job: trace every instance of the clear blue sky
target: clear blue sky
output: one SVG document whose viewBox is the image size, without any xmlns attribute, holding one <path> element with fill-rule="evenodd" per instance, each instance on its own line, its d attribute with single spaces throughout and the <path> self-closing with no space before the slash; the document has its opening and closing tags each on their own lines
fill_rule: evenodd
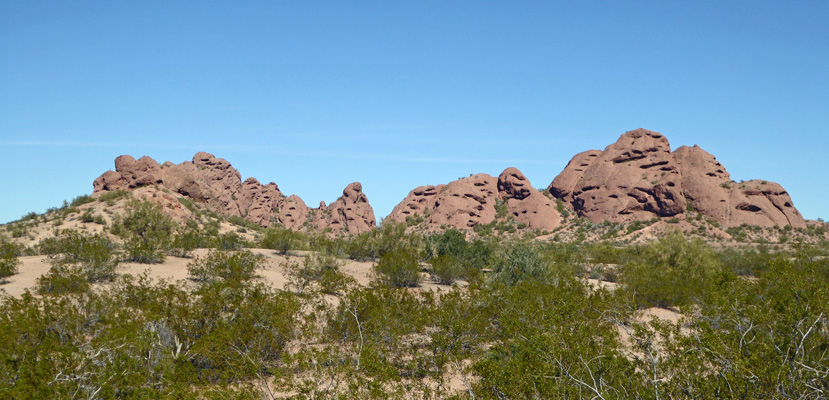
<svg viewBox="0 0 829 400">
<path fill-rule="evenodd" d="M 92 191 L 92 183 L 120 154 L 148 155 L 161 162 L 190 160 L 196 151 L 207 151 L 229 160 L 244 176 L 277 183 L 284 194 L 299 194 L 310 206 L 335 200 L 349 182 L 360 180 L 379 220 L 418 185 L 444 183 L 479 171 L 495 175 L 511 165 L 523 171 L 535 187 L 545 188 L 576 152 L 608 146 L 627 130 L 641 127 L 665 133 L 673 147 L 698 144 L 719 158 L 736 180 L 763 179 L 782 183 L 806 218 L 829 218 L 827 179 L 829 168 L 829 1 L 744 1 L 527 2 L 478 1 L 338 2 L 308 1 L 221 2 L 199 1 L 0 1 L 0 205 L 0 222 L 7 222 Z"/>
</svg>

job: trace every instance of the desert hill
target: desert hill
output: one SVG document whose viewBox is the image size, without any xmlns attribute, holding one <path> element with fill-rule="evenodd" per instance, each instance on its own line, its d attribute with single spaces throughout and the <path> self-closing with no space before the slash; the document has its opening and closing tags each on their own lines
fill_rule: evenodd
<svg viewBox="0 0 829 400">
<path fill-rule="evenodd" d="M 327 206 L 322 201 L 318 208 L 311 208 L 297 195 L 285 196 L 273 182 L 264 185 L 254 178 L 241 181 L 241 174 L 226 160 L 205 152 L 200 152 L 193 156 L 192 162 L 172 163 L 168 161 L 162 164 L 147 156 L 136 159 L 128 155 L 122 155 L 115 159 L 115 171 L 107 171 L 93 182 L 94 194 L 110 191 L 127 190 L 150 186 L 188 198 L 200 206 L 226 217 L 239 217 L 263 227 L 276 223 L 293 230 L 324 230 L 354 234 L 363 233 L 376 227 L 374 213 L 360 183 L 356 182 L 348 185 L 343 191 L 343 196 Z M 181 209 L 172 200 L 163 206 L 169 209 Z"/>
</svg>

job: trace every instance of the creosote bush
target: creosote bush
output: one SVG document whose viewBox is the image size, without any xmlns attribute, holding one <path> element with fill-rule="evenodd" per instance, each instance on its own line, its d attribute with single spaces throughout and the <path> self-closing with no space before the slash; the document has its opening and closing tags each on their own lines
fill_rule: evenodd
<svg viewBox="0 0 829 400">
<path fill-rule="evenodd" d="M 122 237 L 125 241 L 124 245 L 127 255 L 127 260 L 142 263 L 155 263 L 164 261 L 165 252 L 171 240 L 175 224 L 169 216 L 164 213 L 160 205 L 147 201 L 132 200 L 127 203 L 125 215 L 121 218 L 116 218 L 111 229 L 112 233 Z"/>
<path fill-rule="evenodd" d="M 414 287 L 418 285 L 421 279 L 419 262 L 415 254 L 405 249 L 396 249 L 384 254 L 373 268 L 377 279 L 382 284 L 394 287 Z"/>
<path fill-rule="evenodd" d="M 446 255 L 440 255 L 429 260 L 430 267 L 430 273 L 433 280 L 440 284 L 450 285 L 464 276 L 469 267 L 466 266 L 464 260 Z"/>
<path fill-rule="evenodd" d="M 264 260 L 263 256 L 255 254 L 248 250 L 238 251 L 231 251 L 215 249 L 209 252 L 207 256 L 203 257 L 198 257 L 188 264 L 188 271 L 194 280 L 205 282 L 209 281 L 222 280 L 226 282 L 243 282 L 254 278 L 256 270 L 262 267 Z"/>
<path fill-rule="evenodd" d="M 260 246 L 264 248 L 275 250 L 280 254 L 285 255 L 291 250 L 298 248 L 302 245 L 302 236 L 300 233 L 278 226 L 268 228 L 264 233 L 260 241 Z"/>
<path fill-rule="evenodd" d="M 661 307 L 684 306 L 699 302 L 711 290 L 712 286 L 724 279 L 731 279 L 728 271 L 722 269 L 711 247 L 698 239 L 688 240 L 678 231 L 674 231 L 652 244 L 645 245 L 640 248 L 641 253 L 637 260 L 624 264 L 621 270 L 621 280 L 625 285 L 625 289 L 634 296 L 638 305 L 644 307 L 656 306 Z"/>
<path fill-rule="evenodd" d="M 60 294 L 70 292 L 82 292 L 89 288 L 89 283 L 113 280 L 120 260 L 115 244 L 104 234 L 87 235 L 73 230 L 65 230 L 55 237 L 44 240 L 40 243 L 41 251 L 50 256 L 52 266 L 48 273 L 37 279 L 37 291 L 42 294 Z"/>
<path fill-rule="evenodd" d="M 21 262 L 17 257 L 18 255 L 18 248 L 13 243 L 7 242 L 0 237 L 0 283 L 5 283 L 6 279 L 7 278 L 18 273 L 18 269 Z"/>
<path fill-rule="evenodd" d="M 302 263 L 292 262 L 286 262 L 281 265 L 286 271 L 290 287 L 300 294 L 304 293 L 307 289 L 312 288 L 326 294 L 335 294 L 342 293 L 354 279 L 346 275 L 340 270 L 343 264 L 336 256 L 330 254 L 320 253 L 307 255 Z"/>
</svg>

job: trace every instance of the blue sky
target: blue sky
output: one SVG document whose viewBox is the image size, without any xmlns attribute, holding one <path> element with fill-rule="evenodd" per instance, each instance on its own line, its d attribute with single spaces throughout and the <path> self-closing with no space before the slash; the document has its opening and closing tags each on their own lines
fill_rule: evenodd
<svg viewBox="0 0 829 400">
<path fill-rule="evenodd" d="M 0 155 L 5 173 L 0 174 L 0 223 L 15 220 L 30 211 L 40 212 L 78 195 L 92 192 L 92 181 L 112 165 L 118 154 L 148 155 L 159 161 L 188 161 L 199 150 L 228 159 L 243 175 L 278 184 L 283 193 L 300 195 L 310 206 L 335 200 L 348 183 L 360 180 L 379 220 L 416 186 L 442 183 L 482 171 L 496 176 L 509 165 L 521 169 L 536 188 L 546 187 L 576 152 L 610 145 L 625 131 L 641 127 L 665 133 L 673 147 L 697 144 L 718 157 L 736 180 L 763 179 L 782 183 L 806 218 L 829 218 L 827 179 L 829 138 L 829 1 L 524 2 L 464 1 L 373 2 L 273 1 L 256 2 L 164 1 L 116 2 L 0 1 Z"/>
</svg>

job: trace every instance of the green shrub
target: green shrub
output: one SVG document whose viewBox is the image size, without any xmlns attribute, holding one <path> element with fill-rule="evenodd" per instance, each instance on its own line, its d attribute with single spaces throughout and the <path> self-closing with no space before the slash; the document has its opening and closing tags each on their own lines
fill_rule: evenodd
<svg viewBox="0 0 829 400">
<path fill-rule="evenodd" d="M 301 235 L 296 232 L 280 227 L 269 227 L 264 233 L 260 242 L 260 247 L 275 250 L 280 254 L 284 255 L 296 248 L 301 244 Z"/>
<path fill-rule="evenodd" d="M 164 253 L 170 242 L 175 224 L 169 216 L 164 213 L 160 205 L 145 201 L 133 200 L 127 203 L 125 215 L 121 218 L 116 219 L 112 226 L 111 231 L 125 239 L 124 247 L 127 253 L 127 260 L 142 263 L 155 263 L 164 261 Z"/>
<path fill-rule="evenodd" d="M 70 204 L 72 207 L 76 207 L 96 201 L 91 196 L 87 195 L 82 195 L 76 197 L 72 200 Z"/>
<path fill-rule="evenodd" d="M 97 197 L 97 201 L 107 203 L 107 205 L 114 205 L 117 200 L 121 198 L 127 198 L 131 197 L 131 192 L 124 190 L 118 190 L 114 191 L 108 191 L 103 193 Z"/>
<path fill-rule="evenodd" d="M 417 254 L 423 246 L 423 239 L 420 235 L 406 232 L 407 227 L 405 223 L 398 223 L 391 221 L 384 221 L 379 228 L 359 235 L 351 238 L 348 243 L 346 251 L 351 259 L 363 261 L 372 260 L 376 260 L 388 252 L 398 249 L 406 249 L 406 251 Z"/>
<path fill-rule="evenodd" d="M 81 222 L 85 223 L 89 223 L 94 222 L 94 217 L 93 212 L 91 208 L 87 208 L 82 214 L 80 218 Z"/>
<path fill-rule="evenodd" d="M 494 268 L 494 279 L 497 281 L 506 285 L 511 285 L 523 280 L 546 280 L 550 275 L 550 270 L 542 258 L 540 252 L 530 242 L 519 241 L 510 245 L 508 249 L 495 261 Z"/>
<path fill-rule="evenodd" d="M 302 294 L 307 289 L 313 286 L 323 293 L 328 294 L 337 294 L 343 292 L 353 279 L 343 273 L 340 269 L 343 263 L 339 259 L 332 255 L 323 253 L 319 253 L 306 256 L 302 264 L 295 262 L 286 262 L 282 264 L 288 278 L 289 286 L 293 287 L 298 293 Z"/>
<path fill-rule="evenodd" d="M 374 267 L 374 271 L 379 282 L 386 285 L 394 287 L 414 287 L 418 285 L 421 279 L 420 273 L 420 268 L 417 256 L 410 251 L 402 248 L 387 252 L 381 256 L 378 262 Z"/>
<path fill-rule="evenodd" d="M 654 243 L 642 247 L 640 258 L 622 266 L 620 279 L 625 285 L 625 289 L 633 295 L 638 305 L 642 307 L 659 306 L 657 307 L 683 306 L 700 301 L 716 282 L 726 276 L 716 277 L 725 272 L 720 266 L 712 248 L 699 239 L 688 240 L 678 231 L 673 231 Z"/>
<path fill-rule="evenodd" d="M 468 267 L 463 260 L 447 255 L 442 255 L 433 258 L 428 262 L 431 266 L 430 274 L 431 274 L 433 280 L 440 284 L 451 285 L 454 281 L 463 277 L 468 269 Z"/>
<path fill-rule="evenodd" d="M 426 258 L 442 256 L 450 256 L 456 259 L 461 259 L 467 256 L 469 245 L 463 233 L 455 229 L 450 229 L 441 233 L 432 235 L 425 239 L 426 252 Z"/>
<path fill-rule="evenodd" d="M 59 237 L 41 243 L 41 248 L 48 254 L 53 255 L 52 262 L 53 267 L 57 265 L 76 265 L 86 281 L 93 282 L 112 279 L 115 275 L 116 269 L 120 261 L 117 254 L 115 245 L 103 234 L 87 235 L 71 230 L 66 230 L 61 233 Z"/>
<path fill-rule="evenodd" d="M 28 235 L 29 231 L 27 226 L 23 223 L 18 222 L 13 225 L 10 226 L 10 231 L 13 238 L 19 238 Z"/>
<path fill-rule="evenodd" d="M 252 279 L 256 276 L 254 272 L 264 264 L 264 257 L 253 253 L 248 250 L 240 251 L 229 251 L 216 249 L 209 252 L 207 256 L 203 257 L 198 257 L 188 264 L 188 271 L 193 279 L 199 281 L 211 281 L 219 279 L 229 282 L 242 282 Z"/>
<path fill-rule="evenodd" d="M 234 232 L 228 232 L 223 234 L 220 234 L 212 240 L 213 247 L 222 250 L 241 250 L 246 244 L 243 238 Z"/>
<path fill-rule="evenodd" d="M 17 257 L 18 255 L 18 247 L 13 244 L 0 239 L 0 283 L 5 283 L 7 277 L 14 275 L 18 273 L 18 268 L 21 262 Z"/>
<path fill-rule="evenodd" d="M 192 256 L 192 252 L 197 248 L 201 247 L 205 244 L 206 240 L 196 222 L 190 219 L 187 224 L 178 228 L 169 246 L 168 253 L 169 255 L 188 258 Z"/>
<path fill-rule="evenodd" d="M 49 271 L 36 279 L 36 291 L 42 295 L 60 295 L 70 293 L 82 293 L 88 291 L 90 287 L 89 280 L 86 273 L 81 266 L 73 264 L 57 263 L 53 263 Z"/>
</svg>

